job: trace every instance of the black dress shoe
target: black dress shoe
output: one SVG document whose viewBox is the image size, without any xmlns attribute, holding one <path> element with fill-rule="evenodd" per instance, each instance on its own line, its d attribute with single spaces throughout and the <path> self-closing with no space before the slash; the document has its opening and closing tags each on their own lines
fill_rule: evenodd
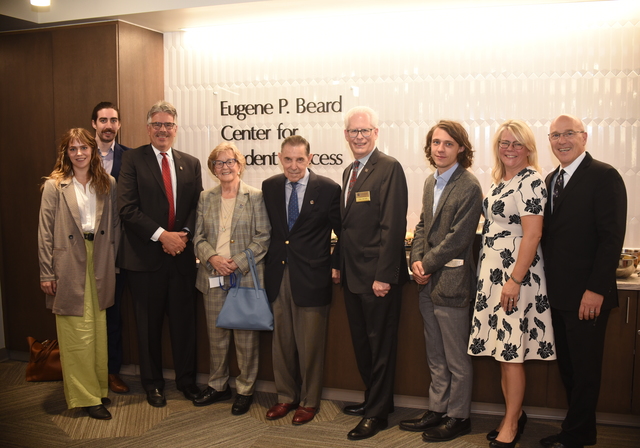
<svg viewBox="0 0 640 448">
<path fill-rule="evenodd" d="M 111 401 L 108 397 L 105 397 L 101 398 L 102 405 L 109 406 L 107 405 L 111 405 Z"/>
<path fill-rule="evenodd" d="M 108 420 L 112 418 L 112 416 L 108 410 L 102 405 L 91 406 L 82 408 L 87 412 L 90 417 L 95 419 L 104 420 Z"/>
<path fill-rule="evenodd" d="M 164 407 L 166 404 L 166 400 L 164 394 L 163 389 L 155 389 L 146 391 L 147 396 L 147 400 L 150 405 L 156 407 Z"/>
<path fill-rule="evenodd" d="M 362 402 L 354 405 L 349 405 L 344 407 L 343 409 L 343 413 L 349 415 L 358 416 L 360 416 L 364 415 L 366 402 Z"/>
<path fill-rule="evenodd" d="M 357 426 L 353 430 L 348 433 L 347 438 L 350 440 L 360 440 L 369 438 L 375 436 L 379 431 L 387 428 L 388 424 L 387 419 L 377 418 L 363 418 Z"/>
<path fill-rule="evenodd" d="M 550 445 L 549 444 L 549 448 L 584 448 L 584 445 L 580 444 L 566 444 L 562 442 L 558 441 L 557 441 Z"/>
<path fill-rule="evenodd" d="M 230 399 L 232 395 L 231 390 L 228 386 L 224 391 L 218 391 L 210 386 L 206 386 L 208 387 L 202 391 L 198 397 L 193 400 L 193 404 L 196 406 L 205 406 L 213 404 L 213 403 Z"/>
<path fill-rule="evenodd" d="M 540 444 L 544 447 L 547 448 L 549 447 L 559 440 L 559 434 L 555 434 L 544 438 L 540 440 Z"/>
<path fill-rule="evenodd" d="M 343 408 L 343 413 L 348 415 L 357 416 L 364 416 L 365 412 L 366 402 L 362 402 L 354 405 L 348 405 Z M 395 409 L 394 410 L 394 405 L 391 405 L 389 409 L 389 413 L 393 413 Z"/>
<path fill-rule="evenodd" d="M 527 422 L 527 416 L 524 410 L 523 409 L 519 419 L 518 420 L 518 434 L 523 434 L 525 426 Z M 497 429 L 490 431 L 486 436 L 487 440 L 491 441 L 496 439 L 498 435 L 499 431 Z"/>
<path fill-rule="evenodd" d="M 253 400 L 253 395 L 248 395 L 236 394 L 236 397 L 232 407 L 231 411 L 233 415 L 240 415 L 244 414 L 248 411 Z"/>
<path fill-rule="evenodd" d="M 539 441 L 541 445 L 546 448 L 584 448 L 584 444 L 578 443 L 573 443 L 569 441 L 560 433 L 558 434 L 552 435 L 544 438 Z M 595 445 L 595 440 L 594 443 L 590 443 L 589 445 Z"/>
<path fill-rule="evenodd" d="M 419 419 L 413 419 L 409 420 L 401 421 L 399 426 L 402 430 L 418 432 L 422 432 L 429 428 L 439 425 L 444 417 L 445 413 L 441 413 L 432 411 L 428 411 Z"/>
<path fill-rule="evenodd" d="M 433 427 L 428 429 L 423 433 L 422 437 L 424 441 L 434 442 L 447 441 L 452 440 L 460 436 L 467 434 L 471 431 L 471 427 L 470 418 L 463 419 L 451 417 L 445 417 L 439 426 Z"/>
<path fill-rule="evenodd" d="M 201 390 L 194 383 L 183 388 L 179 389 L 184 395 L 186 399 L 192 401 L 199 397 Z"/>
</svg>

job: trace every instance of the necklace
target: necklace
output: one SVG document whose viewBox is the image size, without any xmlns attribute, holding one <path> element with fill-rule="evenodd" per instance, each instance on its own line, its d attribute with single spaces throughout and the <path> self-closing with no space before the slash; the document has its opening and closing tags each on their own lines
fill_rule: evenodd
<svg viewBox="0 0 640 448">
<path fill-rule="evenodd" d="M 221 198 L 222 219 L 221 220 L 220 233 L 226 232 L 231 222 L 231 219 L 233 215 L 233 211 L 235 206 L 235 198 L 231 199 L 227 199 Z"/>
</svg>

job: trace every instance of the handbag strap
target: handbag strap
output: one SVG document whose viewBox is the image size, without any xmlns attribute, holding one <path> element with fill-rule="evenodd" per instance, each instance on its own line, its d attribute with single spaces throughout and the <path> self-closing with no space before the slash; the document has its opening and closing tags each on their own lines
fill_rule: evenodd
<svg viewBox="0 0 640 448">
<path fill-rule="evenodd" d="M 253 253 L 251 249 L 246 249 L 244 252 L 247 258 L 247 259 L 252 276 L 254 285 L 254 290 L 255 288 L 257 294 L 259 290 L 259 286 L 257 270 L 255 260 Z"/>
<path fill-rule="evenodd" d="M 36 354 L 34 361 L 37 363 L 44 360 L 49 357 L 49 356 L 54 349 L 58 347 L 58 343 L 56 339 L 51 341 L 47 340 L 46 339 L 42 344 L 42 350 Z"/>
</svg>

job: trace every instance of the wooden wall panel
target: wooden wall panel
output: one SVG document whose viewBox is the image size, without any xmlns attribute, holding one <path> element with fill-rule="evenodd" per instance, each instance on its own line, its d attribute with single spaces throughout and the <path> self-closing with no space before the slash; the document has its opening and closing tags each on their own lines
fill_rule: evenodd
<svg viewBox="0 0 640 448">
<path fill-rule="evenodd" d="M 143 116 L 139 126 L 124 121 L 123 129 L 138 127 L 145 133 L 144 116 L 150 105 L 163 96 L 163 51 L 161 34 L 125 24 L 123 38 L 118 35 L 118 21 L 0 34 L 0 95 L 3 100 L 0 106 L 0 130 L 2 134 L 3 161 L 0 165 L 0 205 L 2 212 L 0 219 L 0 261 L 6 347 L 9 351 L 28 352 L 26 336 L 30 335 L 40 339 L 55 337 L 55 318 L 45 307 L 44 296 L 39 287 L 39 271 L 37 253 L 37 230 L 42 178 L 50 173 L 55 163 L 57 141 L 65 131 L 72 127 L 84 127 L 91 130 L 91 110 L 100 101 L 110 101 L 118 104 L 120 53 L 124 55 L 125 63 L 132 66 L 122 71 L 128 83 L 124 95 L 138 98 L 137 102 L 127 102 L 126 115 Z M 131 42 L 132 48 L 127 47 L 127 41 Z M 139 90 L 137 83 L 144 84 Z"/>
<path fill-rule="evenodd" d="M 54 316 L 45 308 L 45 298 L 39 286 L 39 270 L 37 254 L 37 233 L 42 177 L 50 173 L 55 162 L 55 146 L 52 69 L 51 32 L 40 32 L 32 34 L 0 34 L 0 134 L 2 138 L 2 162 L 0 166 L 0 226 L 2 269 L 2 296 L 6 345 L 9 350 L 29 351 L 25 336 L 30 335 L 39 339 L 56 337 Z"/>
<path fill-rule="evenodd" d="M 57 139 L 71 127 L 84 127 L 94 133 L 91 123 L 91 113 L 95 105 L 102 101 L 117 102 L 117 47 L 116 22 L 109 23 L 57 28 L 52 31 L 53 41 L 53 70 L 55 130 Z"/>
<path fill-rule="evenodd" d="M 120 142 L 126 146 L 137 147 L 149 143 L 149 138 L 146 131 L 146 114 L 152 105 L 159 100 L 164 99 L 164 59 L 163 38 L 162 34 L 119 21 L 118 27 L 119 77 L 119 105 L 122 116 L 122 127 L 120 133 Z"/>
</svg>

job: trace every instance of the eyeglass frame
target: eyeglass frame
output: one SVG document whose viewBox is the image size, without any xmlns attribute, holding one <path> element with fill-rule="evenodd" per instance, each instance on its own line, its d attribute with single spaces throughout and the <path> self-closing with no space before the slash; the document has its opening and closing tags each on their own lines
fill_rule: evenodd
<svg viewBox="0 0 640 448">
<path fill-rule="evenodd" d="M 239 163 L 237 159 L 233 158 L 229 159 L 225 160 L 227 161 L 215 160 L 211 162 L 214 166 L 216 168 L 222 168 L 224 164 L 225 165 L 230 168 L 234 166 L 238 163 Z"/>
<path fill-rule="evenodd" d="M 358 134 L 362 135 L 363 138 L 370 138 L 373 132 L 376 128 L 366 128 L 364 129 L 346 129 L 347 135 L 349 135 L 349 138 L 354 139 L 358 138 Z M 367 135 L 364 135 L 366 131 Z M 352 133 L 356 133 L 353 136 Z"/>
<path fill-rule="evenodd" d="M 174 129 L 177 125 L 176 123 L 170 122 L 151 122 L 147 124 L 150 125 L 153 129 L 158 131 L 162 129 L 163 127 L 167 130 L 170 131 Z"/>
<path fill-rule="evenodd" d="M 571 130 L 561 133 L 557 132 L 548 134 L 549 139 L 555 141 L 559 140 L 562 137 L 570 139 L 574 137 L 575 135 L 583 133 L 586 133 L 586 131 L 576 131 Z"/>
<path fill-rule="evenodd" d="M 515 150 L 521 150 L 526 147 L 523 143 L 516 141 L 515 141 L 502 140 L 498 141 L 498 147 L 501 149 L 509 149 L 512 145 L 514 149 Z M 508 145 L 503 145 L 503 143 L 505 143 Z"/>
</svg>

